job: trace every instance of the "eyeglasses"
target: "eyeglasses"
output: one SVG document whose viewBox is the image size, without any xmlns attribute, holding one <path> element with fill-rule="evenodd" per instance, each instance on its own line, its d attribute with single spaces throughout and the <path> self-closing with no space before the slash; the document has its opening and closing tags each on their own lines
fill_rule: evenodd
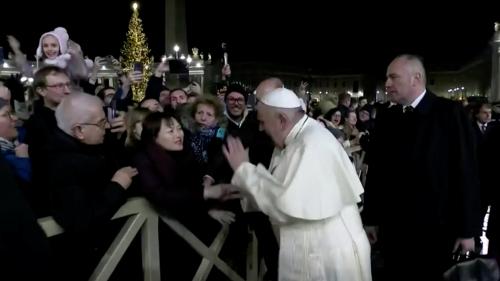
<svg viewBox="0 0 500 281">
<path fill-rule="evenodd" d="M 234 98 L 231 97 L 227 98 L 228 102 L 233 103 L 238 103 L 242 104 L 246 102 L 245 101 L 243 98 Z"/>
<path fill-rule="evenodd" d="M 102 129 L 106 129 L 106 126 L 109 124 L 107 120 L 104 119 L 102 120 L 97 123 L 80 123 L 76 124 L 79 126 L 83 126 L 87 125 L 92 126 L 96 126 Z"/>
<path fill-rule="evenodd" d="M 66 87 L 68 87 L 68 89 L 71 85 L 71 83 L 69 82 L 65 83 L 61 83 L 50 85 L 46 85 L 46 87 L 56 88 L 58 89 L 62 89 Z"/>
<path fill-rule="evenodd" d="M 15 114 L 13 112 L 9 111 L 8 111 L 4 113 L 0 115 L 0 116 L 4 117 L 8 117 L 10 119 L 14 119 Z"/>
</svg>

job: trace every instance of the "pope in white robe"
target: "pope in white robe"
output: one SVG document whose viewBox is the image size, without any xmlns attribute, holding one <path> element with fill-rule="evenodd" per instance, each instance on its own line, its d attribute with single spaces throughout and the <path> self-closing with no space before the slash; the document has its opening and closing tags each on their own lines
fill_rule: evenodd
<svg viewBox="0 0 500 281">
<path fill-rule="evenodd" d="M 371 280 L 370 255 L 370 245 L 364 231 L 357 206 L 363 189 L 353 166 L 341 145 L 329 132 L 316 121 L 306 116 L 301 108 L 300 99 L 289 89 L 279 88 L 265 95 L 257 106 L 259 120 L 263 129 L 271 136 L 276 146 L 269 170 L 261 165 L 254 166 L 248 162 L 248 154 L 238 139 L 230 138 L 224 150 L 225 155 L 235 172 L 231 183 L 241 188 L 241 192 L 249 196 L 251 200 L 279 226 L 280 245 L 279 266 L 279 280 L 285 281 L 362 281 Z"/>
</svg>

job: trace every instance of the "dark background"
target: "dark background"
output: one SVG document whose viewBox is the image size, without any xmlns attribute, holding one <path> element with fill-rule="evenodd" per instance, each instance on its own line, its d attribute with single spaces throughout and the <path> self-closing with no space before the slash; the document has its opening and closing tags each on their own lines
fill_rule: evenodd
<svg viewBox="0 0 500 281">
<path fill-rule="evenodd" d="M 347 4 L 336 1 L 299 1 L 232 1 L 186 0 L 188 40 L 190 48 L 197 47 L 202 51 L 210 52 L 216 56 L 221 42 L 227 42 L 231 61 L 255 61 L 291 65 L 321 73 L 370 73 L 384 69 L 394 56 L 401 53 L 413 53 L 423 56 L 428 68 L 439 70 L 456 68 L 483 54 L 489 47 L 495 20 L 500 21 L 500 15 L 492 4 L 469 2 L 462 6 L 455 4 L 438 7 L 436 2 L 403 1 L 392 3 L 369 4 L 365 1 L 351 1 Z M 91 57 L 111 54 L 118 56 L 126 34 L 131 13 L 131 2 L 97 0 L 77 1 L 20 1 L 8 0 L 1 3 L 0 30 L 0 46 L 6 46 L 5 34 L 14 34 L 21 42 L 23 51 L 32 59 L 41 34 L 61 25 L 67 29 L 71 39 L 81 44 L 85 54 Z M 164 2 L 160 0 L 139 0 L 141 16 L 150 47 L 157 61 L 165 51 L 164 40 Z"/>
</svg>

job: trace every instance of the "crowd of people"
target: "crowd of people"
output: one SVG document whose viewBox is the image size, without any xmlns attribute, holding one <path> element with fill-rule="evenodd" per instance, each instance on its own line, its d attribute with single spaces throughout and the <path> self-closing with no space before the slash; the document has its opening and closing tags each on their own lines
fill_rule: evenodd
<svg viewBox="0 0 500 281">
<path fill-rule="evenodd" d="M 98 84 L 94 70 L 101 65 L 84 59 L 81 47 L 70 39 L 64 27 L 42 34 L 37 51 L 37 67 L 33 68 L 27 63 L 17 40 L 12 35 L 8 38 L 18 68 L 33 79 L 28 100 L 24 99 L 24 88 L 14 79 L 6 80 L 0 87 L 0 131 L 2 202 L 0 245 L 1 260 L 7 271 L 20 277 L 44 276 L 57 280 L 87 280 L 116 232 L 116 224 L 109 220 L 130 196 L 144 196 L 160 214 L 177 219 L 208 246 L 223 225 L 230 225 L 230 235 L 221 254 L 241 275 L 245 274 L 248 228 L 254 230 L 258 239 L 260 256 L 266 264 L 266 280 L 442 280 L 442 274 L 450 265 L 452 252 L 478 251 L 484 215 L 490 205 L 490 253 L 495 258 L 500 254 L 497 182 L 495 178 L 495 161 L 499 156 L 500 127 L 492 117 L 492 106 L 486 102 L 465 107 L 458 103 L 435 95 L 426 87 L 425 69 L 420 59 L 412 55 L 399 55 L 387 68 L 386 90 L 389 102 L 377 103 L 366 98 L 354 99 L 347 93 L 339 93 L 337 104 L 324 109 L 307 98 L 305 82 L 297 89 L 290 89 L 277 78 L 264 79 L 254 90 L 236 82 L 227 63 L 220 71 L 224 79 L 214 93 L 204 93 L 196 83 L 172 89 L 166 87 L 167 62 L 160 62 L 154 70 L 142 101 L 134 101 L 131 86 L 142 78 L 141 72 L 120 73 L 119 87 Z M 165 226 L 160 226 L 162 276 L 163 280 L 190 280 L 202 260 L 184 241 Z M 47 239 L 36 223 L 36 218 L 50 216 L 66 231 L 59 237 Z M 371 247 L 381 248 L 384 261 L 383 269 L 372 267 Z M 360 156 L 368 172 L 365 185 L 353 161 Z M 211 280 L 224 280 L 222 274 L 214 270 Z M 133 266 L 121 270 L 129 277 Z M 22 107 L 17 104 L 31 102 L 32 106 Z"/>
</svg>

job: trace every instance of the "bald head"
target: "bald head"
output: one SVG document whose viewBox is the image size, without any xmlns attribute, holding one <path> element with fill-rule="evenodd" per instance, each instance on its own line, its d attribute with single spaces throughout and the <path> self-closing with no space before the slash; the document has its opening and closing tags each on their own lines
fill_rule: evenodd
<svg viewBox="0 0 500 281">
<path fill-rule="evenodd" d="M 404 54 L 397 57 L 396 57 L 394 61 L 399 60 L 404 63 L 406 67 L 410 74 L 410 75 L 420 77 L 420 81 L 425 88 L 426 83 L 426 79 L 425 68 L 424 68 L 422 60 L 417 56 L 408 54 Z"/>
<path fill-rule="evenodd" d="M 3 85 L 0 85 L 0 98 L 1 98 L 10 102 L 11 98 L 11 94 L 10 89 Z"/>
<path fill-rule="evenodd" d="M 263 96 L 272 91 L 278 88 L 280 88 L 285 87 L 283 83 L 280 79 L 275 77 L 272 77 L 261 81 L 256 90 L 256 97 L 259 101 Z"/>
<path fill-rule="evenodd" d="M 62 102 L 56 107 L 55 115 L 58 127 L 68 134 L 72 135 L 72 129 L 76 124 L 89 122 L 93 119 L 95 119 L 104 114 L 103 109 L 103 101 L 97 97 L 81 92 L 73 92 L 61 101 Z"/>
<path fill-rule="evenodd" d="M 404 105 L 409 105 L 421 94 L 425 91 L 426 85 L 425 69 L 424 68 L 421 60 L 417 57 L 413 55 L 400 55 L 391 62 L 387 70 L 387 77 L 385 85 L 386 91 L 391 102 L 393 102 Z"/>
</svg>

